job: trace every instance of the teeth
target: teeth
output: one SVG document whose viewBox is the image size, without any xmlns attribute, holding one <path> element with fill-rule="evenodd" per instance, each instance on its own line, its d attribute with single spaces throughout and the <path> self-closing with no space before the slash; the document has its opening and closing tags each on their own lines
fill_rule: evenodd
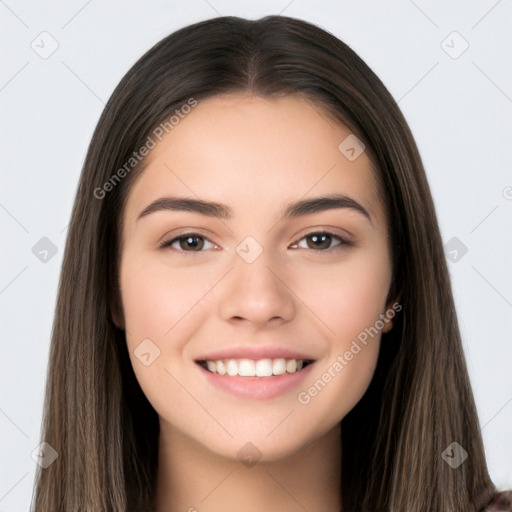
<svg viewBox="0 0 512 512">
<path fill-rule="evenodd" d="M 293 359 L 292 360 L 288 360 L 286 363 L 286 371 L 289 373 L 294 373 L 297 369 L 297 361 Z"/>
<path fill-rule="evenodd" d="M 238 363 L 238 375 L 243 376 L 251 377 L 256 375 L 256 370 L 255 366 L 254 361 L 246 359 L 242 360 Z M 230 361 L 233 365 L 236 369 L 236 361 Z"/>
<path fill-rule="evenodd" d="M 261 359 L 263 360 L 258 360 L 256 363 L 256 376 L 261 377 L 267 377 L 272 375 L 273 367 L 272 360 L 270 359 Z"/>
<path fill-rule="evenodd" d="M 275 359 L 273 362 L 273 367 L 272 371 L 273 375 L 280 375 L 286 373 L 286 361 L 283 357 L 279 359 Z"/>
<path fill-rule="evenodd" d="M 265 359 L 257 360 L 245 359 L 235 360 L 235 359 L 211 361 L 206 361 L 206 365 L 208 370 L 213 373 L 218 373 L 222 375 L 249 377 L 269 377 L 273 375 L 281 375 L 287 373 L 294 373 L 300 370 L 304 367 L 304 360 L 277 358 L 279 359 Z"/>
<path fill-rule="evenodd" d="M 226 368 L 227 368 L 227 374 L 230 376 L 234 376 L 238 374 L 238 365 L 236 361 L 234 360 L 228 360 Z"/>
<path fill-rule="evenodd" d="M 217 372 L 221 375 L 225 375 L 226 373 L 226 369 L 223 361 L 220 360 L 215 363 L 212 361 L 210 361 L 206 364 L 208 365 L 208 369 L 210 369 L 210 365 L 209 367 L 208 363 L 213 363 L 212 367 L 213 366 L 217 366 L 216 367 Z"/>
</svg>

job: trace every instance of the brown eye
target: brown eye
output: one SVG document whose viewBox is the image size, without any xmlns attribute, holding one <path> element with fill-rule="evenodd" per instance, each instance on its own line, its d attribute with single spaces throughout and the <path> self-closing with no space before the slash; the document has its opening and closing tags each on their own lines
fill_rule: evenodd
<svg viewBox="0 0 512 512">
<path fill-rule="evenodd" d="M 180 237 L 178 240 L 180 244 L 180 249 L 186 249 L 190 248 L 194 251 L 200 251 L 204 245 L 204 240 L 200 237 L 191 235 L 186 237 Z"/>
<path fill-rule="evenodd" d="M 179 247 L 174 247 L 175 250 L 182 252 L 201 252 L 205 245 L 205 243 L 209 243 L 216 247 L 214 244 L 204 237 L 196 233 L 185 233 L 185 234 L 167 241 L 162 242 L 160 245 L 161 248 L 173 247 L 176 243 Z"/>
<path fill-rule="evenodd" d="M 179 252 L 204 252 L 205 244 L 210 244 L 214 247 L 218 247 L 202 235 L 195 233 L 186 233 L 167 241 L 160 243 L 161 248 L 173 247 L 173 249 Z M 319 251 L 324 251 L 333 250 L 344 245 L 350 245 L 350 243 L 339 236 L 328 232 L 315 232 L 303 237 L 299 242 L 303 240 L 307 240 L 306 247 L 294 244 L 297 247 Z M 339 242 L 333 246 L 332 243 L 337 240 Z"/>
<path fill-rule="evenodd" d="M 315 232 L 305 236 L 300 240 L 307 240 L 306 247 L 298 245 L 300 246 L 298 247 L 320 251 L 324 251 L 337 248 L 343 245 L 349 245 L 349 243 L 337 235 L 327 232 Z M 334 240 L 338 240 L 338 243 L 333 246 L 330 246 Z"/>
</svg>

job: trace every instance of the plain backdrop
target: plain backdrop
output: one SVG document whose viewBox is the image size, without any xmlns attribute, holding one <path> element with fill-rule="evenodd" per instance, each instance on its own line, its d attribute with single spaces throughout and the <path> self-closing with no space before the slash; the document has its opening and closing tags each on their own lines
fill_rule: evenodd
<svg viewBox="0 0 512 512">
<path fill-rule="evenodd" d="M 64 2 L 0 0 L 1 45 L 0 86 L 1 127 L 0 150 L 0 237 L 1 241 L 0 282 L 1 345 L 0 372 L 0 512 L 28 511 L 36 465 L 30 454 L 38 446 L 50 336 L 62 256 L 73 199 L 87 147 L 103 107 L 119 80 L 145 51 L 169 33 L 188 24 L 221 15 L 235 15 L 253 19 L 276 13 L 304 19 L 327 29 L 352 47 L 381 79 L 399 103 L 418 144 L 432 190 L 446 250 L 467 360 L 481 423 L 491 475 L 498 488 L 512 487 L 512 229 L 512 0 L 367 2 L 284 0 L 249 2 L 224 0 L 154 1 L 129 1 L 71 0 Z"/>
</svg>

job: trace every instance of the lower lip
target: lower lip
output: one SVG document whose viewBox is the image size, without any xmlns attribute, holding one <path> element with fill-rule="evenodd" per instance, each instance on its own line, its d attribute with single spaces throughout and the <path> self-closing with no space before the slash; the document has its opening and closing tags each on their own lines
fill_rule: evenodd
<svg viewBox="0 0 512 512">
<path fill-rule="evenodd" d="M 281 395 L 297 387 L 309 374 L 314 364 L 313 362 L 303 369 L 294 373 L 286 373 L 281 375 L 269 377 L 247 377 L 222 375 L 208 371 L 200 365 L 197 365 L 201 371 L 212 385 L 224 391 L 234 395 L 246 398 L 267 399 L 273 398 Z"/>
</svg>

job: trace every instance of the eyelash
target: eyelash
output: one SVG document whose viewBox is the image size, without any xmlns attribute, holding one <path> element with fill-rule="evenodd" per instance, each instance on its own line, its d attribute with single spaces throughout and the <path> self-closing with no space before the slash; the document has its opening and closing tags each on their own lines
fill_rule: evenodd
<svg viewBox="0 0 512 512">
<path fill-rule="evenodd" d="M 306 238 L 311 237 L 314 235 L 327 235 L 339 241 L 339 244 L 326 249 L 309 249 L 318 252 L 327 252 L 342 248 L 344 246 L 348 246 L 352 245 L 350 242 L 333 233 L 326 231 L 315 231 L 303 236 L 298 242 L 297 241 L 294 245 Z M 159 247 L 163 249 L 170 247 L 176 242 L 185 239 L 193 237 L 194 238 L 200 238 L 208 241 L 213 244 L 209 239 L 197 233 L 189 232 L 167 241 L 163 241 L 159 243 Z M 178 252 L 187 253 L 198 253 L 205 252 L 204 250 L 198 251 L 190 251 L 179 249 L 173 249 Z"/>
</svg>

